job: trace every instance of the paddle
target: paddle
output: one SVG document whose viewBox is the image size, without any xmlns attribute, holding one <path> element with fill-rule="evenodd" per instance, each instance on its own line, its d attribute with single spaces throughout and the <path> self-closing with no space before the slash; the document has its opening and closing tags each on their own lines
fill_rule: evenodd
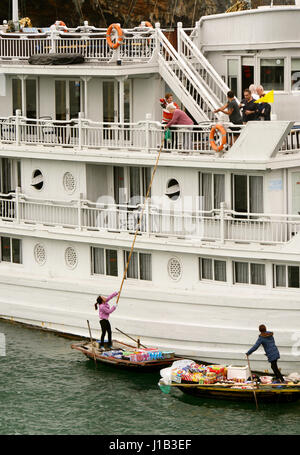
<svg viewBox="0 0 300 455">
<path fill-rule="evenodd" d="M 248 363 L 249 370 L 250 372 L 251 378 L 252 384 L 253 382 L 253 377 L 250 365 L 249 357 L 250 356 L 246 355 Z M 258 409 L 258 405 L 256 393 L 254 388 L 253 390 L 256 406 L 257 411 Z"/>
<path fill-rule="evenodd" d="M 90 337 L 92 348 L 92 349 L 94 356 L 95 365 L 97 365 L 95 353 L 95 351 L 92 338 L 91 330 L 89 320 L 87 320 L 88 327 L 89 331 Z"/>
<path fill-rule="evenodd" d="M 126 336 L 130 339 L 136 343 L 137 343 L 138 346 L 141 346 L 145 348 L 146 350 L 147 348 L 147 347 L 141 344 L 139 340 L 140 339 L 136 340 L 119 329 L 117 327 L 116 330 L 117 330 L 121 333 Z"/>
</svg>

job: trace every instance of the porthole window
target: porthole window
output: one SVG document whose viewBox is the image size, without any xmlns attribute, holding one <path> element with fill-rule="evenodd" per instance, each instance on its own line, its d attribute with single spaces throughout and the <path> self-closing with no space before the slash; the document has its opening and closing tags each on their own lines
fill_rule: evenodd
<svg viewBox="0 0 300 455">
<path fill-rule="evenodd" d="M 68 268 L 72 269 L 76 267 L 78 260 L 76 250 L 72 247 L 68 247 L 65 251 L 65 261 Z"/>
<path fill-rule="evenodd" d="M 176 281 L 180 280 L 180 279 L 182 275 L 182 266 L 181 261 L 177 258 L 173 257 L 175 258 L 171 258 L 168 262 L 168 273 L 172 280 Z"/>
<path fill-rule="evenodd" d="M 63 177 L 63 184 L 64 188 L 67 193 L 71 194 L 75 191 L 76 187 L 76 182 L 75 178 L 72 173 L 68 172 L 66 172 Z"/>
<path fill-rule="evenodd" d="M 36 244 L 34 248 L 34 257 L 36 261 L 39 265 L 43 265 L 46 261 L 46 252 L 44 246 L 41 244 Z"/>
<path fill-rule="evenodd" d="M 42 172 L 38 169 L 37 169 L 33 172 L 31 184 L 35 189 L 40 190 L 43 188 L 44 182 L 44 178 Z"/>
<path fill-rule="evenodd" d="M 178 199 L 180 196 L 180 189 L 178 181 L 175 179 L 170 179 L 167 184 L 166 194 L 169 198 L 170 199 L 174 201 Z"/>
</svg>

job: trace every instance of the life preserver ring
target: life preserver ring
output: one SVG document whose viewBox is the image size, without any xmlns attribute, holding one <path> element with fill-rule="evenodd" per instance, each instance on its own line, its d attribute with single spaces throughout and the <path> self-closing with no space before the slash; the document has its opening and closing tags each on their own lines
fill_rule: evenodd
<svg viewBox="0 0 300 455">
<path fill-rule="evenodd" d="M 148 21 L 146 21 L 144 22 L 146 27 L 151 28 L 153 28 L 152 24 Z M 143 27 L 142 22 L 139 27 L 142 27 L 142 25 Z"/>
<path fill-rule="evenodd" d="M 108 44 L 111 49 L 115 49 L 118 48 L 123 41 L 124 37 L 122 29 L 118 24 L 111 24 L 108 28 L 106 34 L 106 39 Z M 115 29 L 116 30 L 118 34 L 118 38 L 116 42 L 117 43 L 113 43 L 111 37 L 113 29 Z"/>
<path fill-rule="evenodd" d="M 68 32 L 68 30 L 66 24 L 62 21 L 56 21 L 60 23 L 58 25 L 62 27 L 64 27 L 66 28 L 62 31 L 67 32 Z M 56 23 L 52 24 L 56 27 Z"/>
<path fill-rule="evenodd" d="M 210 134 L 209 136 L 210 144 L 213 150 L 220 152 L 222 151 L 224 146 L 227 142 L 227 135 L 226 130 L 222 125 L 218 124 L 211 128 Z M 216 131 L 219 131 L 221 135 L 222 139 L 221 143 L 219 146 L 215 143 L 214 138 Z"/>
</svg>

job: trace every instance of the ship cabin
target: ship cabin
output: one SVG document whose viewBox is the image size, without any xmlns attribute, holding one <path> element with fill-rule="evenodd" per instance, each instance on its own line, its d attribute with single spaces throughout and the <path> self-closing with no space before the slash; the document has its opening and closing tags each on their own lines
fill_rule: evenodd
<svg viewBox="0 0 300 455">
<path fill-rule="evenodd" d="M 113 281 L 121 276 L 146 194 L 157 155 L 161 149 L 159 164 L 151 189 L 151 198 L 147 203 L 132 264 L 128 272 L 128 278 L 163 284 L 167 281 L 184 288 L 184 275 L 191 290 L 211 281 L 218 285 L 256 285 L 270 289 L 300 287 L 300 60 L 300 6 L 285 6 L 202 17 L 193 29 L 185 29 L 178 23 L 175 37 L 157 24 L 152 28 L 143 23 L 135 28 L 123 30 L 123 42 L 113 50 L 108 44 L 105 30 L 85 25 L 76 29 L 61 29 L 59 23 L 49 29 L 27 29 L 9 34 L 3 26 L 0 35 L 0 193 L 1 265 L 3 274 L 23 265 L 28 275 L 38 273 L 49 277 L 76 277 L 80 280 L 90 280 L 101 275 Z M 263 85 L 266 92 L 274 90 L 271 122 L 253 121 L 241 126 L 238 136 L 231 130 L 228 118 L 213 111 L 226 103 L 228 90 L 233 89 L 239 101 L 250 84 Z M 174 101 L 194 119 L 194 125 L 173 127 L 171 138 L 165 138 L 160 100 L 168 91 L 174 94 Z M 221 151 L 212 150 L 210 139 L 211 127 L 220 122 L 227 130 L 226 144 Z M 56 64 L 56 56 L 67 58 L 67 63 Z M 78 55 L 84 58 L 82 63 L 72 62 Z"/>
</svg>

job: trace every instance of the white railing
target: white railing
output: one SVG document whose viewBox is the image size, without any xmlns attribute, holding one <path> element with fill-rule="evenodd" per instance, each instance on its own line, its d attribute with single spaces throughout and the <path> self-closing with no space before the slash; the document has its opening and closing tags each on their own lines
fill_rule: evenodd
<svg viewBox="0 0 300 455">
<path fill-rule="evenodd" d="M 181 98 L 185 106 L 197 121 L 211 121 L 219 119 L 219 115 L 214 113 L 216 105 L 211 95 L 195 74 L 191 72 L 189 67 L 181 56 L 177 52 L 170 43 L 158 27 L 156 30 L 159 45 L 158 58 L 160 73 L 167 82 L 177 96 Z"/>
<path fill-rule="evenodd" d="M 286 137 L 279 151 L 283 153 L 299 152 L 300 150 L 300 124 L 295 123 L 291 130 Z"/>
<path fill-rule="evenodd" d="M 140 228 L 140 232 L 149 235 L 158 236 L 177 237 L 202 241 L 259 243 L 264 244 L 283 244 L 289 241 L 300 232 L 300 215 L 294 215 L 239 213 L 224 208 L 223 202 L 220 209 L 208 211 L 194 210 L 174 210 L 174 208 L 163 206 L 146 205 L 142 222 Z M 132 233 L 136 229 L 142 209 L 141 205 L 95 203 L 85 200 L 61 201 L 37 200 L 25 197 L 17 188 L 16 193 L 0 194 L 0 220 L 5 222 L 22 223 L 27 225 L 52 226 L 63 228 L 72 228 L 81 230 L 123 232 Z"/>
<path fill-rule="evenodd" d="M 20 34 L 0 33 L 0 59 L 27 60 L 34 55 L 65 54 L 79 54 L 83 56 L 89 61 L 107 61 L 120 59 L 124 62 L 129 61 L 148 61 L 153 57 L 153 53 L 156 47 L 156 42 L 155 29 L 140 30 L 136 29 L 129 30 L 124 30 L 124 40 L 120 47 L 114 51 L 108 45 L 106 39 L 106 30 L 95 34 L 62 33 L 55 31 L 51 32 L 44 36 L 40 37 L 33 34 Z"/>
<path fill-rule="evenodd" d="M 219 107 L 227 102 L 227 93 L 230 89 L 217 72 L 182 28 L 182 24 L 178 23 L 178 52 L 187 64 L 192 72 L 198 77 L 201 83 L 205 86 L 212 96 L 215 101 L 215 108 Z"/>
<path fill-rule="evenodd" d="M 71 147 L 79 150 L 96 149 L 102 149 L 129 150 L 150 153 L 157 152 L 162 143 L 163 151 L 174 152 L 183 152 L 191 154 L 215 154 L 211 148 L 209 137 L 212 124 L 208 123 L 188 126 L 173 126 L 170 130 L 170 137 L 165 139 L 165 129 L 159 122 L 145 121 L 134 123 L 113 123 L 95 122 L 82 118 L 81 113 L 78 119 L 73 119 L 69 121 L 60 121 L 44 119 L 29 119 L 21 116 L 18 110 L 17 115 L 13 117 L 0 118 L 0 144 L 15 144 L 19 146 L 28 145 Z M 229 149 L 234 139 L 233 135 L 238 133 L 231 131 L 231 125 L 226 123 L 227 131 L 227 149 Z M 220 141 L 220 136 L 216 141 Z"/>
</svg>

